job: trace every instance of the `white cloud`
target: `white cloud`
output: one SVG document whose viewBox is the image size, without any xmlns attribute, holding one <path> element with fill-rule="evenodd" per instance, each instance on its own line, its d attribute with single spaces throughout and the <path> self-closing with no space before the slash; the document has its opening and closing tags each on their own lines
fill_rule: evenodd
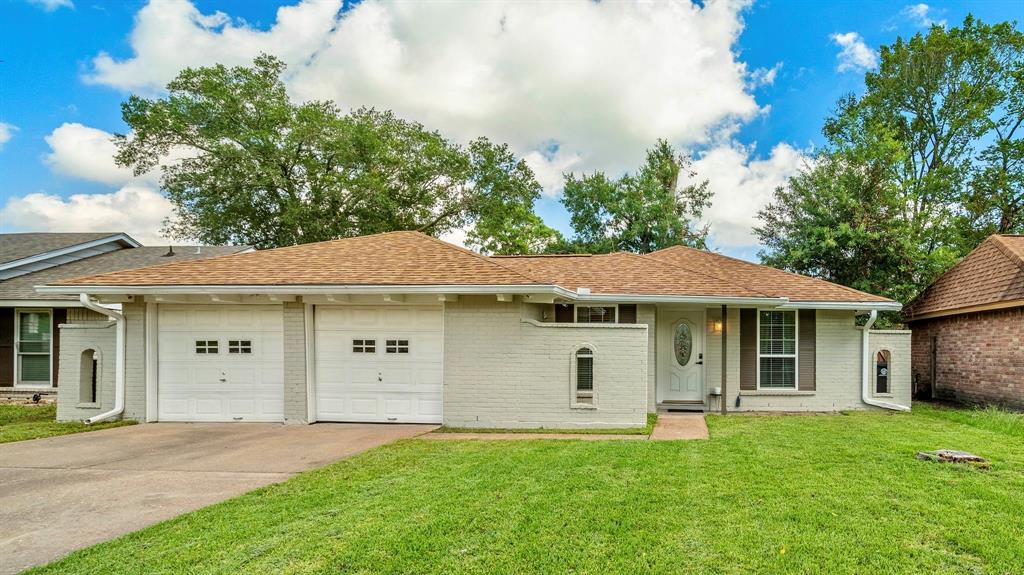
<svg viewBox="0 0 1024 575">
<path fill-rule="evenodd" d="M 128 185 L 112 193 L 88 194 L 76 194 L 66 198 L 44 193 L 32 193 L 22 197 L 11 198 L 0 210 L 0 221 L 13 222 L 20 231 L 41 231 L 45 232 L 68 231 L 84 232 L 93 231 L 124 231 L 144 244 L 157 244 L 168 243 L 158 234 L 164 219 L 171 214 L 171 203 L 154 189 L 138 185 Z M 30 221 L 31 226 L 18 225 Z"/>
<path fill-rule="evenodd" d="M 18 128 L 13 125 L 8 123 L 0 122 L 0 150 L 2 150 L 5 144 L 13 137 L 14 133 Z"/>
<path fill-rule="evenodd" d="M 919 4 L 909 5 L 903 8 L 900 15 L 921 27 L 929 27 L 936 25 L 946 28 L 947 22 L 945 19 L 936 19 L 932 17 L 934 9 L 928 5 L 923 3 L 917 3 Z"/>
<path fill-rule="evenodd" d="M 708 2 L 703 9 L 688 2 L 639 3 L 578 1 L 549 4 L 514 2 L 394 2 L 367 0 L 339 17 L 339 1 L 306 2 L 278 10 L 276 22 L 266 30 L 255 29 L 222 14 L 204 15 L 186 0 L 169 0 L 151 3 L 139 11 L 130 41 L 134 56 L 119 61 L 104 53 L 96 57 L 86 80 L 126 90 L 156 92 L 186 66 L 249 63 L 261 50 L 278 55 L 290 65 L 289 88 L 295 99 L 329 98 L 346 107 L 371 106 L 390 109 L 462 141 L 483 135 L 506 142 L 524 155 L 553 139 L 567 152 L 586 157 L 582 168 L 607 167 L 624 170 L 642 159 L 644 150 L 660 136 L 682 145 L 700 144 L 722 128 L 754 117 L 760 109 L 745 85 L 748 74 L 745 64 L 737 60 L 732 46 L 743 27 L 740 12 L 749 4 L 744 1 Z"/>
<path fill-rule="evenodd" d="M 771 68 L 758 68 L 751 72 L 749 78 L 749 84 L 751 88 L 755 88 L 767 85 L 772 85 L 774 82 L 778 73 L 783 68 L 783 62 L 778 62 Z"/>
<path fill-rule="evenodd" d="M 714 194 L 711 207 L 705 211 L 705 218 L 711 225 L 712 243 L 719 247 L 733 248 L 752 245 L 757 243 L 751 227 L 758 225 L 757 212 L 769 202 L 776 188 L 787 183 L 808 160 L 801 151 L 787 144 L 778 144 L 772 149 L 768 158 L 760 159 L 752 157 L 754 147 L 733 144 L 715 148 L 703 154 L 693 165 L 699 179 L 709 179 L 711 189 Z"/>
<path fill-rule="evenodd" d="M 134 55 L 120 60 L 102 52 L 94 58 L 85 81 L 154 96 L 183 68 L 214 64 L 247 65 L 260 51 L 277 55 L 289 64 L 287 87 L 295 100 L 330 99 L 347 108 L 366 106 L 389 109 L 462 142 L 481 135 L 508 144 L 529 163 L 549 197 L 560 193 L 563 173 L 603 170 L 613 177 L 637 167 L 656 138 L 664 138 L 685 150 L 712 148 L 697 163 L 718 193 L 709 214 L 717 241 L 727 245 L 753 244 L 750 228 L 755 213 L 799 163 L 800 153 L 786 144 L 775 147 L 767 159 L 752 158 L 752 150 L 728 142 L 738 128 L 770 109 L 758 105 L 750 90 L 773 83 L 782 65 L 749 71 L 735 47 L 749 0 L 710 0 L 699 5 L 689 2 L 597 2 L 581 0 L 545 4 L 505 0 L 490 2 L 409 2 L 365 0 L 341 15 L 341 0 L 307 1 L 279 9 L 272 25 L 260 30 L 221 12 L 203 14 L 189 0 L 152 1 L 138 12 L 129 43 Z M 112 152 L 93 129 L 67 123 L 52 134 L 50 165 L 63 173 L 121 186 L 137 181 L 107 160 Z M 874 65 L 875 55 L 855 33 L 832 36 L 857 65 Z"/>
<path fill-rule="evenodd" d="M 113 159 L 117 149 L 112 139 L 113 135 L 105 131 L 75 123 L 65 123 L 43 138 L 52 150 L 45 158 L 46 163 L 57 172 L 69 176 L 111 185 L 124 185 L 134 179 L 131 169 L 118 167 Z"/>
<path fill-rule="evenodd" d="M 871 49 L 857 32 L 831 34 L 831 40 L 842 49 L 837 55 L 837 71 L 842 72 L 848 71 L 861 72 L 875 68 L 878 64 L 878 56 L 875 50 Z"/>
<path fill-rule="evenodd" d="M 72 0 L 27 0 L 32 4 L 39 5 L 45 12 L 52 12 L 60 8 L 65 7 L 71 9 L 75 8 Z"/>
<path fill-rule="evenodd" d="M 568 153 L 559 148 L 553 151 L 532 150 L 524 156 L 524 160 L 534 173 L 538 182 L 543 188 L 544 194 L 551 197 L 557 197 L 563 187 L 564 179 L 564 174 L 576 170 L 584 160 L 579 153 Z"/>
</svg>

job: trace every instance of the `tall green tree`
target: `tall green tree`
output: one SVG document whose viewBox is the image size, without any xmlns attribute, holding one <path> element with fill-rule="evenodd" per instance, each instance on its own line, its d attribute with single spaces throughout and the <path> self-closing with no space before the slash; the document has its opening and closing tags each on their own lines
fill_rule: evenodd
<svg viewBox="0 0 1024 575">
<path fill-rule="evenodd" d="M 755 229 L 764 247 L 760 257 L 772 265 L 821 277 L 906 301 L 993 231 L 1013 231 L 1022 227 L 1020 142 L 1021 138 L 1021 64 L 1024 60 L 1024 36 L 1010 23 L 987 25 L 969 16 L 959 28 L 932 27 L 927 33 L 880 48 L 880 69 L 866 74 L 864 95 L 844 97 L 823 128 L 828 144 L 806 168 L 776 193 L 773 200 L 760 214 L 762 225 Z"/>
<path fill-rule="evenodd" d="M 291 102 L 281 78 L 286 66 L 273 56 L 262 55 L 249 67 L 215 66 L 183 70 L 167 87 L 167 95 L 156 100 L 132 96 L 122 105 L 123 116 L 132 133 L 117 136 L 117 162 L 141 174 L 161 165 L 161 186 L 173 205 L 174 214 L 164 228 L 168 235 L 211 243 L 235 243 L 274 247 L 394 230 L 419 230 L 434 236 L 469 227 L 469 239 L 482 249 L 497 252 L 543 249 L 555 234 L 532 211 L 541 189 L 529 167 L 506 147 L 481 138 L 464 148 L 417 123 L 400 119 L 390 112 L 363 108 L 344 115 L 332 101 Z"/>
<path fill-rule="evenodd" d="M 647 153 L 645 164 L 634 174 L 627 174 L 613 180 L 600 171 L 582 177 L 566 174 L 562 203 L 569 212 L 574 234 L 570 241 L 553 244 L 551 251 L 605 253 L 615 251 L 646 253 L 674 245 L 684 245 L 705 248 L 708 227 L 699 223 L 704 209 L 710 205 L 709 181 L 695 182 L 696 173 L 692 171 L 692 162 L 687 156 L 680 154 L 665 140 L 660 140 Z"/>
</svg>

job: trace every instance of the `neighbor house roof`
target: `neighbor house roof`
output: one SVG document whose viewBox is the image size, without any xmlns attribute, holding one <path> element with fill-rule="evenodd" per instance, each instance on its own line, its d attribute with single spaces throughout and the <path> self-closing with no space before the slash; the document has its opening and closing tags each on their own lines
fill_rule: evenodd
<svg viewBox="0 0 1024 575">
<path fill-rule="evenodd" d="M 93 256 L 0 281 L 0 303 L 4 300 L 76 300 L 78 296 L 58 294 L 41 294 L 35 291 L 35 286 L 53 283 L 69 278 L 149 266 L 170 262 L 190 261 L 251 250 L 250 246 L 173 246 L 173 252 L 169 246 L 153 246 L 128 248 Z"/>
<path fill-rule="evenodd" d="M 992 235 L 958 263 L 942 275 L 905 307 L 904 315 L 908 320 L 921 319 L 938 315 L 951 315 L 995 307 L 1024 306 L 1024 236 L 1012 235 Z"/>
<path fill-rule="evenodd" d="M 200 288 L 227 291 L 231 289 L 262 288 L 275 290 L 308 285 L 314 290 L 328 290 L 343 286 L 352 288 L 408 286 L 417 289 L 427 286 L 505 287 L 507 291 L 530 293 L 537 287 L 563 297 L 584 299 L 595 296 L 619 296 L 714 299 L 725 298 L 784 303 L 786 297 L 794 301 L 884 304 L 899 306 L 890 300 L 829 283 L 695 250 L 666 250 L 645 256 L 629 253 L 588 255 L 487 257 L 418 232 L 392 232 L 149 267 L 54 281 L 48 293 L 66 285 L 105 293 L 171 287 L 178 291 Z"/>
<path fill-rule="evenodd" d="M 745 286 L 750 286 L 771 297 L 785 297 L 795 302 L 887 302 L 892 300 L 826 281 L 744 261 L 708 251 L 695 249 L 683 246 L 673 246 L 645 255 L 644 257 L 672 264 L 688 270 L 704 270 L 732 283 Z"/>
<path fill-rule="evenodd" d="M 54 285 L 177 286 L 271 286 L 336 285 L 535 285 L 543 283 L 510 267 L 498 264 L 481 255 L 417 232 L 399 231 L 231 255 L 199 261 L 182 262 L 57 281 Z"/>
<path fill-rule="evenodd" d="M 7 264 L 55 251 L 109 238 L 111 241 L 124 238 L 125 245 L 139 245 L 125 235 L 117 232 L 61 233 L 34 233 L 10 233 L 0 235 L 0 265 Z"/>
</svg>

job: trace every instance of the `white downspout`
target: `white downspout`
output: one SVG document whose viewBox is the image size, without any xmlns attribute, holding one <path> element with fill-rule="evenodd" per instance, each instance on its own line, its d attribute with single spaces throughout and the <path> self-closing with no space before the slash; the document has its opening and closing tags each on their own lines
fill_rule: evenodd
<svg viewBox="0 0 1024 575">
<path fill-rule="evenodd" d="M 124 411 L 125 393 L 125 346 L 126 324 L 123 314 L 118 312 L 98 305 L 90 299 L 89 294 L 83 293 L 80 296 L 80 301 L 84 307 L 110 317 L 116 321 L 115 364 L 115 401 L 113 409 L 84 420 L 87 425 L 104 421 L 118 416 Z"/>
<path fill-rule="evenodd" d="M 901 411 L 910 411 L 910 407 L 900 405 L 876 400 L 871 397 L 870 391 L 871 353 L 869 341 L 869 333 L 871 328 L 877 319 L 878 314 L 878 310 L 871 310 L 869 317 L 866 323 L 862 328 L 862 401 L 866 404 L 886 409 Z"/>
</svg>

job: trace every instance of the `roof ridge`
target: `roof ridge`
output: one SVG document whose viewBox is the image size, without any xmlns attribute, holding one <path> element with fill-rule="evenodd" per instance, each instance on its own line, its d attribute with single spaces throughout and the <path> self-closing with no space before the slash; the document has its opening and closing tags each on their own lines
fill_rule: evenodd
<svg viewBox="0 0 1024 575">
<path fill-rule="evenodd" d="M 425 233 L 413 230 L 403 230 L 405 231 L 387 232 L 388 233 L 401 233 L 412 234 L 416 237 L 426 239 L 442 245 L 447 248 L 462 252 L 482 260 L 490 264 L 511 272 L 523 278 L 539 284 L 547 285 L 547 282 L 523 273 L 519 270 L 498 263 L 493 261 L 488 257 L 467 248 L 455 245 L 444 241 Z"/>
<path fill-rule="evenodd" d="M 624 252 L 620 251 L 605 255 L 613 255 L 620 254 L 642 259 L 649 262 L 654 262 L 676 268 L 703 275 L 755 293 L 768 298 L 773 297 L 758 290 L 742 284 L 736 283 L 729 279 L 719 276 L 707 273 L 701 270 L 688 267 L 674 262 L 670 262 L 657 258 L 650 258 L 646 257 L 651 254 L 639 254 L 631 252 Z"/>
<path fill-rule="evenodd" d="M 1019 235 L 1015 235 L 993 234 L 985 241 L 992 240 L 1001 253 L 1022 269 L 1024 269 L 1024 256 L 1018 253 L 1005 242 L 1004 237 L 1024 237 Z"/>
<path fill-rule="evenodd" d="M 828 284 L 859 295 L 867 295 L 877 297 L 873 294 L 834 282 L 811 276 L 805 275 L 774 267 L 762 264 L 758 264 L 709 250 L 703 250 L 682 245 L 675 245 L 655 252 L 651 252 L 649 255 L 677 248 L 683 248 L 688 250 L 706 253 L 714 256 L 724 258 L 739 263 L 755 267 L 768 269 L 785 274 L 807 280 L 811 280 Z"/>
</svg>

